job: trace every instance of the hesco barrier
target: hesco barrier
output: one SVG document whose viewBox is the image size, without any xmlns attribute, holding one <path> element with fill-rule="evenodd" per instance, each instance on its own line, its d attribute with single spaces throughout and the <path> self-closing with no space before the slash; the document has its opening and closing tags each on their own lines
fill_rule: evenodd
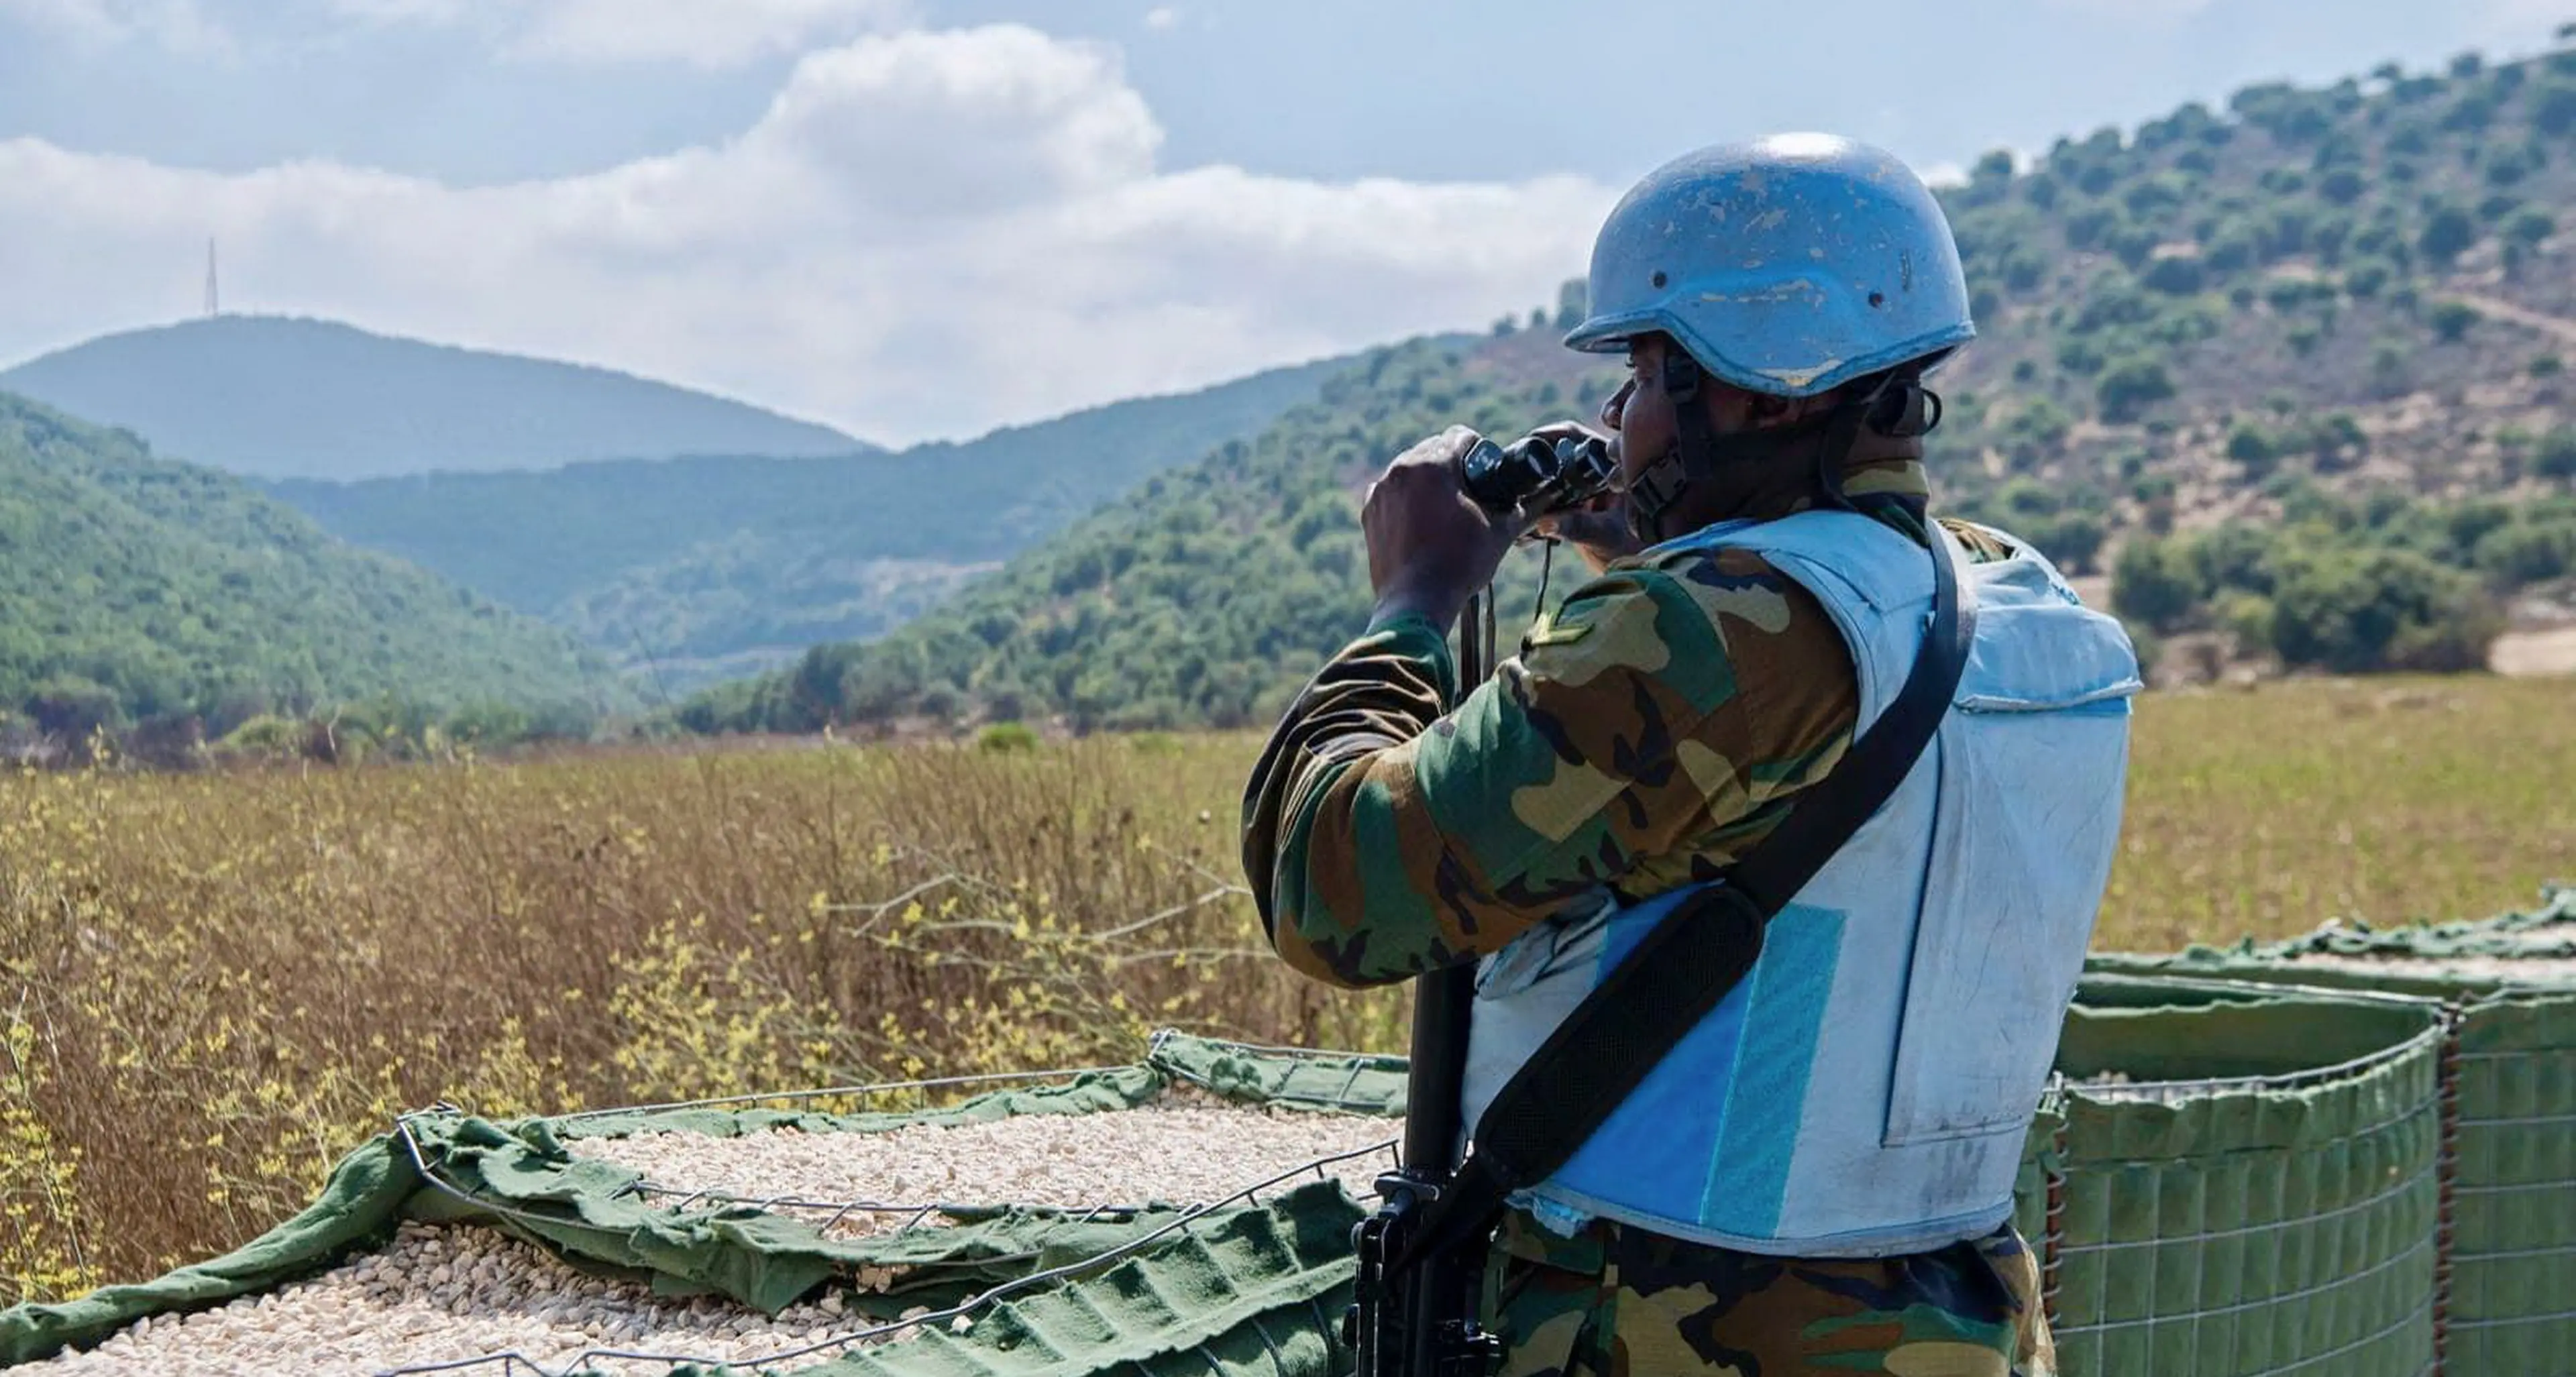
<svg viewBox="0 0 2576 1377">
<path fill-rule="evenodd" d="M 2441 1005 L 2424 999 L 2102 975 L 2087 980 L 2063 1028 L 2057 1086 L 2033 1133 L 2017 1223 L 2039 1253 L 2065 1377 L 2250 1377 L 2277 1373 L 2343 1377 L 2412 1377 L 2434 1370 L 2442 1144 L 2440 1059 L 2447 1022 Z"/>
<path fill-rule="evenodd" d="M 2442 1000 L 2456 1009 L 2455 1031 L 2445 1059 L 2444 1083 L 2451 1133 L 2448 1207 L 2451 1215 L 2438 1317 L 2445 1377 L 2516 1377 L 2576 1371 L 2576 888 L 2550 890 L 2541 908 L 2482 921 L 2375 930 L 2366 926 L 2334 926 L 2280 943 L 2196 948 L 2172 957 L 2102 956 L 2093 969 L 2346 992 L 2376 991 Z"/>
<path fill-rule="evenodd" d="M 859 1133 L 1024 1116 L 1118 1113 L 1185 1086 L 1250 1103 L 1377 1117 L 1392 1141 L 1404 1091 L 1402 1060 L 1244 1046 L 1165 1033 L 1138 1065 L 1056 1074 L 1048 1084 L 994 1090 L 947 1109 L 873 1114 L 766 1108 L 793 1096 L 495 1124 L 446 1107 L 415 1115 L 345 1159 L 313 1208 L 235 1254 L 148 1283 L 0 1313 L 0 1364 L 97 1344 L 139 1319 L 269 1291 L 383 1243 L 403 1219 L 476 1222 L 679 1293 L 710 1290 L 771 1312 L 821 1283 L 901 1268 L 901 1279 L 854 1301 L 845 1331 L 794 1351 L 826 1377 L 1206 1377 L 1328 1377 L 1349 1367 L 1331 1322 L 1350 1295 L 1349 1232 L 1367 1207 L 1315 1163 L 1205 1205 L 1138 1202 L 1088 1209 L 922 1207 L 908 1226 L 853 1239 L 826 1233 L 832 1202 L 648 1190 L 635 1173 L 568 1150 L 582 1139 L 667 1131 L 714 1135 Z M 2404 994 L 2114 973 L 2088 977 L 2064 1029 L 2060 1079 L 2038 1111 L 2023 1168 L 2019 1221 L 2042 1256 L 2067 1377 L 2415 1376 L 2434 1371 L 2442 1304 L 2445 1004 Z M 492 1354 L 482 1372 L 547 1370 L 514 1355 Z M 618 1351 L 606 1345 L 551 1370 L 605 1366 Z M 2480 1065 L 2499 1091 L 2521 1073 L 2500 1059 Z M 2500 1158 L 2486 1179 L 2520 1178 L 2524 1160 Z M 710 1371 L 673 1354 L 655 1356 L 666 1371 Z"/>
</svg>

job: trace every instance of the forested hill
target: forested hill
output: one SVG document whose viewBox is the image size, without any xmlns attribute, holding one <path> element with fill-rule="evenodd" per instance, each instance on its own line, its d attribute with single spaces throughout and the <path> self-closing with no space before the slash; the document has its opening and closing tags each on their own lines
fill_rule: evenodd
<svg viewBox="0 0 2576 1377">
<path fill-rule="evenodd" d="M 390 337 L 329 321 L 267 316 L 222 316 L 103 336 L 0 372 L 0 390 L 16 392 L 73 414 L 134 430 L 168 453 L 241 475 L 352 479 L 443 470 L 472 471 L 528 468 L 591 459 L 753 453 L 794 457 L 853 453 L 873 447 L 826 426 L 785 417 L 751 405 L 602 368 Z"/>
<path fill-rule="evenodd" d="M 569 638 L 386 557 L 350 549 L 236 479 L 205 468 L 155 459 L 131 433 L 87 425 L 23 399 L 0 392 L 0 738 L 80 736 L 92 728 L 193 718 L 212 736 L 264 711 L 297 712 L 378 697 L 430 712 L 499 706 L 560 724 L 590 713 L 633 706 L 600 663 L 583 664 Z"/>
<path fill-rule="evenodd" d="M 578 464 L 540 472 L 431 475 L 356 483 L 274 482 L 269 490 L 345 539 L 407 558 L 520 610 L 547 617 L 670 688 L 774 667 L 818 643 L 880 634 L 1152 474 L 1192 461 L 1225 440 L 1257 434 L 1350 361 L 1337 359 L 1281 368 L 1190 393 L 1124 401 L 958 443 L 933 443 L 898 452 L 815 459 L 714 458 Z"/>
<path fill-rule="evenodd" d="M 1950 415 L 1933 440 L 1935 483 L 1949 509 L 1998 516 L 2083 573 L 2124 547 L 2155 555 L 2178 588 L 2144 622 L 2165 633 L 2220 625 L 2303 648 L 2290 608 L 2314 605 L 2397 662 L 2455 661 L 2459 647 L 2414 647 L 2405 634 L 2566 574 L 2576 543 L 2561 494 L 2576 468 L 2576 435 L 2565 431 L 2565 354 L 2576 347 L 2576 245 L 2561 222 L 2576 199 L 2576 52 L 2498 67 L 2465 57 L 2439 73 L 2378 72 L 2318 90 L 2268 84 L 2140 126 L 2063 141 L 2025 170 L 1998 153 L 1945 195 L 1970 276 L 1982 338 L 1940 380 Z M 1523 333 L 1470 351 L 1418 344 L 1393 351 L 1263 435 L 1152 484 L 881 643 L 818 648 L 787 673 L 704 695 L 683 714 L 695 727 L 807 729 L 825 721 L 1060 717 L 1079 727 L 1258 722 L 1365 619 L 1365 577 L 1352 516 L 1359 482 L 1400 448 L 1454 420 L 1504 429 L 1593 408 L 1562 391 L 1578 361 Z M 2220 529 L 2276 535 L 2183 542 L 2178 533 Z"/>
<path fill-rule="evenodd" d="M 1070 717 L 1083 726 L 1130 727 L 1243 723 L 1268 712 L 1311 671 L 1320 650 L 1347 639 L 1365 613 L 1365 564 L 1351 495 L 1394 452 L 1456 420 L 1496 433 L 1560 416 L 1610 381 L 1603 359 L 1574 355 L 1531 333 L 1474 345 L 1427 339 L 1377 352 L 1253 440 L 1227 443 L 1199 464 L 1157 477 L 882 641 L 817 647 L 788 671 L 708 691 L 682 710 L 691 728 L 812 730 L 829 721 L 881 721 L 903 716 Z M 1515 559 L 1505 601 L 1525 615 L 1534 592 L 1535 561 Z"/>
</svg>

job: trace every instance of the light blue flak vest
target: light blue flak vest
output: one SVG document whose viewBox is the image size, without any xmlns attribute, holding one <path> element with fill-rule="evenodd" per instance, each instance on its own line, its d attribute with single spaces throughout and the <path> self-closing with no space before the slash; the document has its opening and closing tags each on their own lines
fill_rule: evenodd
<svg viewBox="0 0 2576 1377">
<path fill-rule="evenodd" d="M 1956 551 L 1963 586 L 1974 586 L 1979 611 L 1970 658 L 1934 743 L 1885 805 L 1770 924 L 1760 960 L 1557 1174 L 1513 1200 L 1567 1233 L 1592 1215 L 1703 1243 L 1786 1257 L 1873 1256 L 1922 1251 L 1992 1231 L 2008 1217 L 2019 1159 L 2107 880 L 2121 818 L 2131 698 L 2142 686 L 2132 644 L 2116 620 L 2085 607 L 2046 559 L 2005 535 L 2014 557 L 1980 565 Z M 1858 667 L 1863 722 L 1874 720 L 1902 688 L 1928 621 L 1933 579 L 1927 551 L 1876 519 L 1824 510 L 1770 522 L 1717 524 L 1661 547 L 1758 551 L 1823 603 Z M 1470 1128 L 1512 1073 L 1689 888 L 1633 905 L 1558 916 L 1481 962 L 1462 1107 Z"/>
</svg>

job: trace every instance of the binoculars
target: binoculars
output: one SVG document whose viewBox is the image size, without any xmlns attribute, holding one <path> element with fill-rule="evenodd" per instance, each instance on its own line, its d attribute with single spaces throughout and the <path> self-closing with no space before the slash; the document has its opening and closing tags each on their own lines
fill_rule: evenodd
<svg viewBox="0 0 2576 1377">
<path fill-rule="evenodd" d="M 1457 461 L 1461 486 L 1478 505 L 1498 517 L 1515 513 L 1533 517 L 1581 504 L 1609 487 L 1617 468 L 1607 444 L 1596 436 L 1580 435 L 1554 440 L 1531 434 L 1505 447 L 1482 439 Z"/>
</svg>

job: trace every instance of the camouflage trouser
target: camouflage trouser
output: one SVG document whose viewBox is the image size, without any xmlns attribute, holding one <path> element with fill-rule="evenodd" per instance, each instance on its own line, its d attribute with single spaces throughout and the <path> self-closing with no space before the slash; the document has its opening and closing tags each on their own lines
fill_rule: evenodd
<svg viewBox="0 0 2576 1377">
<path fill-rule="evenodd" d="M 1773 1258 L 1696 1245 L 1599 1221 L 1573 1239 L 1559 1238 L 1517 1211 L 1507 1213 L 1486 1271 L 1487 1319 L 1509 1347 L 1500 1377 L 1856 1377 L 2055 1377 L 2054 1351 L 2039 1305 L 2037 1259 L 2009 1226 L 1987 1238 L 1926 1253 L 1892 1258 L 1811 1260 Z"/>
</svg>

